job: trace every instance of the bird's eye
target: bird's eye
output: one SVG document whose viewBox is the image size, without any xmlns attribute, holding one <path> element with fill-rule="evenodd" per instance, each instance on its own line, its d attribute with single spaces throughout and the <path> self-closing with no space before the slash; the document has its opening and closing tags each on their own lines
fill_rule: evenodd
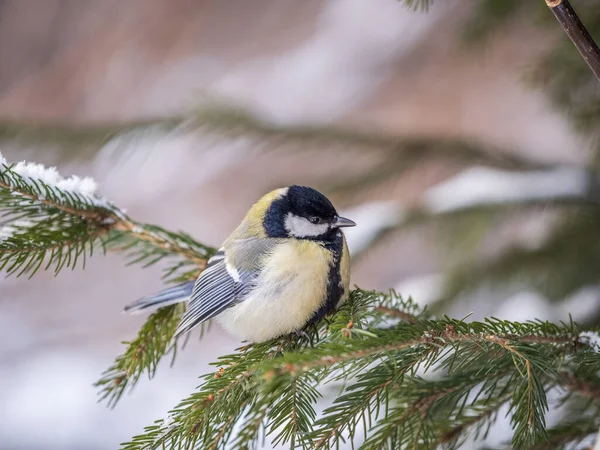
<svg viewBox="0 0 600 450">
<path fill-rule="evenodd" d="M 314 216 L 308 218 L 309 222 L 311 222 L 313 224 L 320 224 L 322 222 L 321 218 Z"/>
</svg>

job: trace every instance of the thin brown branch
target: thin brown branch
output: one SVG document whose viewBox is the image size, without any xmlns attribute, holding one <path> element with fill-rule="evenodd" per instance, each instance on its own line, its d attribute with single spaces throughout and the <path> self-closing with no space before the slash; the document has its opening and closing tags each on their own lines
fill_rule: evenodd
<svg viewBox="0 0 600 450">
<path fill-rule="evenodd" d="M 400 310 L 383 306 L 378 306 L 374 308 L 374 312 L 379 312 L 393 317 L 398 318 L 404 321 L 412 324 L 417 323 L 418 319 L 414 316 L 410 314 Z"/>
<path fill-rule="evenodd" d="M 420 418 L 413 441 L 414 449 L 418 448 L 419 439 L 419 435 L 425 422 L 425 419 L 432 405 L 440 398 L 453 393 L 462 388 L 462 386 L 455 386 L 438 391 L 430 396 L 421 398 L 404 411 L 397 420 L 393 422 L 400 424 L 409 418 L 413 413 L 420 413 Z M 382 433 L 384 438 L 390 438 L 395 431 L 397 427 L 393 426 L 388 426 L 386 432 Z"/>
<path fill-rule="evenodd" d="M 524 361 L 527 371 L 528 385 L 529 415 L 528 420 L 529 426 L 533 428 L 534 424 L 534 417 L 535 413 L 534 402 L 533 383 L 531 362 L 521 353 L 509 344 L 507 340 L 497 336 L 491 335 L 484 335 L 483 338 L 488 341 L 496 343 L 506 350 L 512 353 Z"/>
<path fill-rule="evenodd" d="M 596 400 L 600 400 L 600 389 L 596 386 L 582 379 L 576 378 L 574 375 L 564 372 L 559 374 L 562 382 L 562 386 L 566 389 L 570 391 L 576 392 L 580 396 Z"/>
<path fill-rule="evenodd" d="M 166 250 L 170 253 L 179 255 L 193 263 L 201 269 L 205 268 L 208 259 L 200 255 L 191 248 L 182 246 L 173 241 L 169 241 L 154 233 L 143 228 L 143 226 L 125 218 L 118 218 L 113 227 L 114 229 L 126 232 L 134 236 L 138 239 L 149 243 L 155 247 Z M 120 248 L 116 247 L 114 248 L 117 250 Z"/>
<path fill-rule="evenodd" d="M 211 450 L 215 450 L 220 446 L 221 440 L 225 435 L 227 431 L 231 429 L 231 425 L 234 423 L 237 418 L 237 415 L 230 415 L 219 431 L 219 433 L 215 437 L 208 448 Z"/>
<path fill-rule="evenodd" d="M 600 81 L 600 50 L 586 28 L 583 24 L 570 4 L 568 0 L 546 0 L 547 5 L 553 13 L 560 24 L 588 65 L 598 80 Z"/>
<path fill-rule="evenodd" d="M 444 444 L 452 442 L 466 430 L 483 421 L 490 417 L 493 414 L 501 407 L 512 398 L 513 394 L 512 392 L 505 395 L 488 408 L 484 409 L 478 414 L 471 417 L 462 423 L 452 428 L 440 436 L 438 441 L 440 444 Z"/>
<path fill-rule="evenodd" d="M 360 413 L 360 408 L 370 404 L 370 402 L 389 387 L 395 380 L 395 376 L 389 375 L 384 383 L 383 383 L 371 390 L 364 398 L 358 408 L 354 408 L 356 414 Z M 340 431 L 344 426 L 348 425 L 348 421 L 342 419 L 333 427 L 327 431 L 315 445 L 315 449 L 323 448 L 334 436 L 338 435 Z M 438 350 L 436 347 L 432 348 L 422 357 L 403 367 L 401 371 L 402 374 L 408 373 L 411 369 L 420 363 L 429 356 L 433 352 Z"/>
<path fill-rule="evenodd" d="M 532 365 L 528 358 L 516 349 L 511 343 L 520 341 L 518 337 L 506 338 L 502 336 L 487 334 L 465 334 L 457 333 L 452 325 L 447 325 L 445 332 L 432 331 L 419 338 L 401 342 L 396 342 L 380 346 L 352 351 L 336 356 L 325 356 L 317 360 L 297 363 L 288 363 L 281 366 L 280 370 L 294 375 L 318 367 L 326 367 L 341 362 L 363 358 L 390 351 L 401 350 L 414 346 L 425 345 L 444 346 L 453 342 L 480 342 L 485 341 L 498 345 L 522 360 L 526 368 L 528 387 L 528 395 L 529 409 L 528 424 L 533 428 L 535 416 Z M 525 336 L 525 342 L 532 342 L 533 336 Z"/>
<path fill-rule="evenodd" d="M 512 340 L 517 340 L 520 342 L 530 343 L 545 344 L 574 345 L 578 344 L 577 343 L 577 337 L 568 335 L 560 336 L 549 336 L 529 335 L 523 336 L 505 335 L 504 338 Z"/>
<path fill-rule="evenodd" d="M 433 330 L 424 333 L 423 337 L 400 342 L 393 342 L 388 344 L 346 352 L 337 356 L 324 356 L 317 360 L 294 363 L 284 363 L 279 369 L 292 374 L 306 371 L 318 367 L 326 367 L 338 363 L 363 358 L 390 351 L 401 350 L 412 346 L 425 345 L 434 345 L 438 347 L 454 342 L 480 342 L 485 341 L 497 344 L 521 359 L 528 361 L 526 357 L 511 346 L 511 342 L 542 343 L 550 342 L 555 343 L 562 342 L 567 343 L 572 341 L 571 337 L 565 336 L 563 340 L 559 336 L 553 337 L 534 336 L 530 335 L 521 337 L 517 336 L 487 335 L 476 333 L 457 333 L 452 325 L 447 325 L 444 332 Z"/>
</svg>

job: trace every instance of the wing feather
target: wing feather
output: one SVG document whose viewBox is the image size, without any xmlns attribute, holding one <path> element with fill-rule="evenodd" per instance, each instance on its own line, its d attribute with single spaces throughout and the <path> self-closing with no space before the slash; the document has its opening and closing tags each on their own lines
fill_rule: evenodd
<svg viewBox="0 0 600 450">
<path fill-rule="evenodd" d="M 175 335 L 177 336 L 188 331 L 197 325 L 216 316 L 226 309 L 243 300 L 251 289 L 260 270 L 264 255 L 268 254 L 279 241 L 275 239 L 263 238 L 255 238 L 251 239 L 242 239 L 228 242 L 227 252 L 222 248 L 208 261 L 206 270 L 201 273 L 194 286 L 186 309 Z M 235 270 L 228 266 L 230 259 Z M 235 254 L 235 258 L 230 257 Z M 235 280 L 232 274 L 236 276 Z"/>
<path fill-rule="evenodd" d="M 176 336 L 186 332 L 200 323 L 210 319 L 215 316 L 234 303 L 235 299 L 235 282 L 232 277 L 228 273 L 225 260 L 222 258 L 215 262 L 201 274 L 195 284 L 186 310 L 176 332 Z"/>
</svg>

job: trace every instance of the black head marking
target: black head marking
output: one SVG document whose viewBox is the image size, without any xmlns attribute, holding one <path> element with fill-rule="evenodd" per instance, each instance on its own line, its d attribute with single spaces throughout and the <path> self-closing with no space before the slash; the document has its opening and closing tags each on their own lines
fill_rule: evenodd
<svg viewBox="0 0 600 450">
<path fill-rule="evenodd" d="M 287 197 L 289 201 L 290 211 L 295 215 L 307 218 L 316 217 L 323 219 L 328 222 L 332 222 L 338 214 L 329 199 L 315 189 L 309 187 L 293 185 L 289 187 Z"/>
<path fill-rule="evenodd" d="M 264 225 L 266 232 L 269 237 L 288 237 L 288 232 L 285 227 L 285 219 L 290 213 L 308 220 L 312 223 L 333 223 L 336 219 L 337 213 L 331 202 L 323 194 L 312 188 L 304 186 L 293 185 L 288 188 L 286 195 L 274 201 L 265 214 Z M 330 232 L 335 233 L 336 229 Z M 327 236 L 320 237 L 326 239 Z"/>
</svg>

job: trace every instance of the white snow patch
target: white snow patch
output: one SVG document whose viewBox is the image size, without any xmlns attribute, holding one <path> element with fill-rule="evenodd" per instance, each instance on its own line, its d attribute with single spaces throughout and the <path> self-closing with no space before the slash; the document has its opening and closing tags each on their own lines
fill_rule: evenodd
<svg viewBox="0 0 600 450">
<path fill-rule="evenodd" d="M 422 203 L 424 208 L 431 213 L 443 213 L 474 206 L 485 204 L 500 204 L 515 201 L 548 199 L 580 196 L 585 193 L 587 183 L 585 173 L 581 170 L 570 168 L 561 168 L 549 171 L 522 173 L 517 173 L 482 167 L 476 167 L 463 171 L 454 177 L 431 188 L 425 192 Z"/>
<path fill-rule="evenodd" d="M 596 353 L 600 353 L 600 337 L 598 332 L 592 331 L 584 331 L 579 334 L 579 342 L 590 346 Z"/>
<path fill-rule="evenodd" d="M 12 236 L 14 232 L 14 228 L 8 225 L 4 225 L 6 226 L 0 227 L 0 244 L 3 240 L 4 241 Z"/>
<path fill-rule="evenodd" d="M 33 163 L 25 161 L 21 161 L 12 168 L 12 171 L 20 175 L 28 184 L 32 184 L 32 181 L 40 181 L 50 186 L 55 186 L 61 179 L 60 175 L 55 167 L 51 167 L 47 168 L 41 164 Z"/>
<path fill-rule="evenodd" d="M 0 151 L 0 165 L 7 165 L 7 161 L 4 157 L 2 153 Z"/>
<path fill-rule="evenodd" d="M 493 316 L 503 320 L 518 321 L 522 322 L 535 319 L 556 321 L 556 313 L 548 299 L 540 293 L 533 291 L 521 291 L 505 300 L 495 312 Z"/>
<path fill-rule="evenodd" d="M 30 185 L 41 182 L 47 185 L 69 193 L 81 196 L 92 203 L 98 206 L 107 206 L 108 202 L 97 194 L 97 183 L 90 177 L 81 177 L 74 175 L 68 178 L 63 178 L 55 167 L 46 167 L 41 164 L 22 161 L 15 165 L 11 170 L 22 177 L 23 181 Z"/>
<path fill-rule="evenodd" d="M 69 178 L 60 180 L 57 184 L 58 188 L 68 192 L 75 193 L 82 195 L 86 197 L 92 197 L 97 196 L 97 190 L 98 186 L 94 179 L 87 177 L 81 178 L 76 175 L 74 175 Z"/>
<path fill-rule="evenodd" d="M 575 321 L 582 321 L 596 313 L 600 307 L 600 286 L 595 285 L 593 286 L 586 286 L 578 290 L 564 299 L 565 300 L 558 305 L 560 312 L 560 317 L 564 320 L 570 313 Z"/>
<path fill-rule="evenodd" d="M 28 227 L 34 223 L 25 219 L 20 219 L 15 221 L 14 221 L 9 224 L 4 225 L 0 227 L 0 243 L 5 240 L 9 238 L 19 231 L 19 228 Z"/>
<path fill-rule="evenodd" d="M 368 247 L 378 235 L 382 231 L 389 227 L 399 223 L 404 219 L 405 213 L 404 208 L 399 203 L 390 201 L 375 202 L 367 203 L 354 208 L 342 211 L 341 215 L 350 219 L 356 222 L 358 226 L 345 229 L 344 233 L 347 239 L 349 250 L 352 255 L 360 253 Z"/>
</svg>

